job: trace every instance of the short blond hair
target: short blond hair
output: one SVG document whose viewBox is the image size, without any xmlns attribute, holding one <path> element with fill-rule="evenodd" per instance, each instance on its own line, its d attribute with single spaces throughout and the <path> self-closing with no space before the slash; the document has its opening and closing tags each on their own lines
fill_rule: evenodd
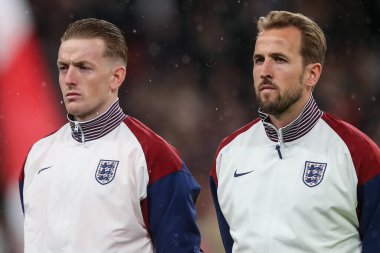
<svg viewBox="0 0 380 253">
<path fill-rule="evenodd" d="M 61 38 L 61 42 L 71 39 L 91 39 L 98 38 L 102 39 L 105 43 L 106 48 L 104 54 L 107 57 L 113 57 L 120 58 L 127 66 L 127 62 L 128 48 L 125 39 L 124 32 L 115 25 L 107 21 L 99 19 L 93 18 L 89 18 L 85 19 L 81 19 L 74 22 L 69 25 L 64 33 Z"/>
<path fill-rule="evenodd" d="M 325 60 L 325 56 L 327 47 L 326 40 L 324 34 L 322 30 L 314 21 L 307 17 L 299 13 L 293 13 L 285 11 L 271 11 L 264 17 L 259 18 L 257 23 L 258 33 L 259 36 L 263 31 L 268 30 L 275 28 L 283 28 L 287 27 L 292 26 L 300 30 L 301 34 L 301 55 L 303 59 L 303 64 L 307 65 L 311 63 L 319 63 L 323 66 Z"/>
</svg>

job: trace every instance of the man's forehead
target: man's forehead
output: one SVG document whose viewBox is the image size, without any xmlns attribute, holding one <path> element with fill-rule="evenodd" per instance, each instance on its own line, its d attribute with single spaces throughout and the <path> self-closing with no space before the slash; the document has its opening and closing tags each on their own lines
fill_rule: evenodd
<svg viewBox="0 0 380 253">
<path fill-rule="evenodd" d="M 104 57 L 104 53 L 105 45 L 103 40 L 99 39 L 68 39 L 70 40 L 63 41 L 59 49 L 58 56 L 58 60 L 80 60 L 89 59 L 100 58 Z"/>
<path fill-rule="evenodd" d="M 284 28 L 273 28 L 262 32 L 258 35 L 255 46 L 255 51 L 281 49 L 282 50 L 300 51 L 301 43 L 301 32 L 297 29 L 293 27 L 286 27 Z"/>
</svg>

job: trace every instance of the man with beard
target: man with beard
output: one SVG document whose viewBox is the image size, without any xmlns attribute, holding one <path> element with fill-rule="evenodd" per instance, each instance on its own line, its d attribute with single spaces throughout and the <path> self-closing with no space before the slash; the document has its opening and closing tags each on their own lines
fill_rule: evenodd
<svg viewBox="0 0 380 253">
<path fill-rule="evenodd" d="M 379 147 L 364 134 L 352 126 L 319 109 L 312 95 L 313 90 L 319 79 L 324 61 L 326 48 L 325 36 L 317 24 L 303 15 L 281 11 L 273 11 L 258 20 L 258 33 L 253 58 L 254 66 L 253 70 L 254 86 L 259 106 L 259 118 L 238 130 L 223 140 L 218 148 L 210 176 L 210 183 L 222 238 L 226 252 L 240 253 L 244 252 L 267 253 L 340 253 L 344 252 L 357 253 L 371 253 L 380 252 L 380 156 Z"/>
</svg>

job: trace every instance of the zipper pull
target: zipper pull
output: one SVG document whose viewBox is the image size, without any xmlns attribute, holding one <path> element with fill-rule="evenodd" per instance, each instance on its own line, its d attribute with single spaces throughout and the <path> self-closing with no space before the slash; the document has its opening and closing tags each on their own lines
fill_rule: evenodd
<svg viewBox="0 0 380 253">
<path fill-rule="evenodd" d="M 79 124 L 80 123 L 76 122 L 75 123 L 74 131 L 77 133 L 79 130 Z"/>
<path fill-rule="evenodd" d="M 282 153 L 281 155 L 280 145 L 278 144 L 277 143 L 276 147 L 275 147 L 278 153 L 280 159 L 282 159 Z"/>
</svg>

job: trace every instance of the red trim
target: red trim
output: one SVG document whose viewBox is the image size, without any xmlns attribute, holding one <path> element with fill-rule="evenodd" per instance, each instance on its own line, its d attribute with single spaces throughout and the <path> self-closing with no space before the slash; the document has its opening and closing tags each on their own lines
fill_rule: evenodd
<svg viewBox="0 0 380 253">
<path fill-rule="evenodd" d="M 367 136 L 359 130 L 351 125 L 343 121 L 337 119 L 333 116 L 327 113 L 323 113 L 322 119 L 340 136 L 340 138 L 344 141 L 348 148 L 350 152 L 356 171 L 358 177 L 359 185 L 362 185 L 375 176 L 380 173 L 380 151 L 378 146 Z"/>
<path fill-rule="evenodd" d="M 236 138 L 237 136 L 246 131 L 262 119 L 258 118 L 257 119 L 242 127 L 233 133 L 229 136 L 222 140 L 222 141 L 217 150 L 214 160 L 212 168 L 210 172 L 210 176 L 212 177 L 214 181 L 216 186 L 218 186 L 218 180 L 216 172 L 216 160 L 219 153 L 222 148 L 223 148 Z"/>
<path fill-rule="evenodd" d="M 183 165 L 182 161 L 178 153 L 173 146 L 172 146 L 142 123 L 136 119 L 132 117 L 128 116 L 124 121 L 124 122 L 134 134 L 142 147 L 145 157 L 147 165 L 149 177 L 149 185 L 155 182 L 161 178 L 171 173 L 181 170 Z"/>
</svg>

